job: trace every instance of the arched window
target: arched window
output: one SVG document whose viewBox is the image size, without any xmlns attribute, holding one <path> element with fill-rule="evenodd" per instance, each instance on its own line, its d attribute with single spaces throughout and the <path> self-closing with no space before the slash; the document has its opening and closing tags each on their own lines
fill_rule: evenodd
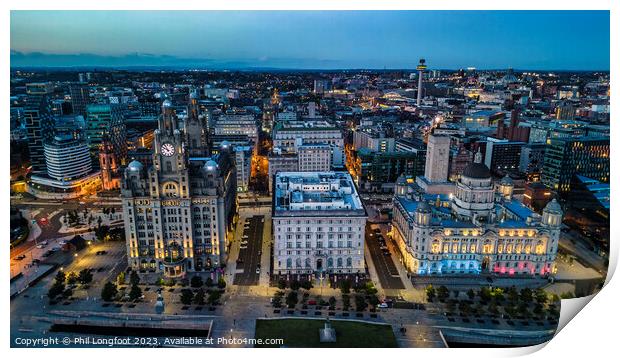
<svg viewBox="0 0 620 358">
<path fill-rule="evenodd" d="M 311 262 L 310 258 L 306 258 L 305 263 L 305 267 L 307 268 L 311 268 Z"/>
<path fill-rule="evenodd" d="M 536 251 L 535 251 L 537 255 L 540 255 L 544 253 L 544 247 L 543 242 L 539 240 L 537 243 L 536 247 Z"/>
<path fill-rule="evenodd" d="M 343 261 L 341 257 L 340 256 L 337 260 L 337 267 L 343 267 Z"/>
<path fill-rule="evenodd" d="M 287 268 L 291 268 L 292 266 L 292 260 L 291 258 L 287 258 L 286 265 Z"/>
<path fill-rule="evenodd" d="M 352 258 L 350 257 L 348 257 L 346 261 L 347 268 L 348 267 L 352 267 Z"/>
<path fill-rule="evenodd" d="M 440 253 L 440 244 L 438 240 L 434 240 L 432 243 L 431 248 L 431 252 L 435 254 Z"/>
<path fill-rule="evenodd" d="M 328 268 L 332 268 L 333 266 L 333 257 L 332 259 L 331 257 L 327 259 L 327 266 Z"/>
<path fill-rule="evenodd" d="M 297 258 L 296 261 L 296 268 L 300 268 L 302 267 L 302 263 L 301 258 Z"/>
</svg>

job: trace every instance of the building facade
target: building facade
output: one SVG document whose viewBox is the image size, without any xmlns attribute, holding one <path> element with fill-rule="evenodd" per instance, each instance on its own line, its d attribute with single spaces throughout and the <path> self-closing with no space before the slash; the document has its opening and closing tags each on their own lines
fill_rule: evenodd
<svg viewBox="0 0 620 358">
<path fill-rule="evenodd" d="M 364 272 L 364 240 L 367 214 L 350 175 L 345 172 L 282 172 L 275 175 L 275 184 L 273 202 L 274 274 L 281 274 L 352 274 Z"/>
<path fill-rule="evenodd" d="M 406 195 L 396 195 L 394 199 L 394 213 L 392 234 L 399 248 L 403 262 L 408 271 L 415 275 L 444 275 L 483 274 L 545 276 L 555 273 L 555 262 L 563 213 L 559 204 L 554 200 L 545 207 L 542 217 L 512 198 L 512 184 L 509 179 L 503 180 L 496 191 L 492 188 L 490 170 L 478 159 L 462 173 L 458 183 L 456 195 L 451 200 L 451 205 L 438 205 L 425 199 L 423 195 L 419 195 L 407 187 L 395 191 Z"/>
<path fill-rule="evenodd" d="M 226 262 L 227 234 L 236 211 L 236 171 L 232 155 L 227 148 L 221 149 L 218 155 L 211 158 L 190 159 L 186 150 L 185 135 L 180 129 L 170 101 L 166 100 L 162 106 L 162 112 L 155 135 L 154 148 L 152 154 L 152 166 L 148 167 L 137 161 L 133 161 L 125 168 L 121 182 L 121 191 L 129 266 L 136 270 L 162 273 L 168 277 L 182 277 L 189 272 L 209 271 Z"/>
</svg>

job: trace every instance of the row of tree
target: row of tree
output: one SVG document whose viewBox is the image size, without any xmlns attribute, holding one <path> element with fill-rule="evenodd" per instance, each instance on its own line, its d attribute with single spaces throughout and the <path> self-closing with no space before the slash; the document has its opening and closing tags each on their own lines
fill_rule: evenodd
<svg viewBox="0 0 620 358">
<path fill-rule="evenodd" d="M 53 299 L 61 295 L 66 298 L 71 296 L 73 292 L 71 288 L 67 288 L 66 285 L 70 285 L 72 286 L 78 283 L 82 285 L 86 285 L 92 282 L 93 276 L 89 269 L 82 269 L 79 273 L 71 272 L 67 275 L 63 270 L 59 271 L 55 277 L 54 281 L 48 292 L 48 298 Z"/>
</svg>

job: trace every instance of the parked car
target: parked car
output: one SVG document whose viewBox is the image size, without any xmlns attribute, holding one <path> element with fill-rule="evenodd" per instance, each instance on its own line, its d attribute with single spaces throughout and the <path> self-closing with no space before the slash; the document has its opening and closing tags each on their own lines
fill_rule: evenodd
<svg viewBox="0 0 620 358">
<path fill-rule="evenodd" d="M 247 245 L 243 245 L 243 243 L 240 247 L 240 249 L 247 249 Z"/>
<path fill-rule="evenodd" d="M 256 270 L 256 274 L 259 274 L 260 272 L 260 268 L 257 268 Z"/>
<path fill-rule="evenodd" d="M 377 305 L 377 308 L 387 308 L 389 307 L 387 303 L 381 303 Z"/>
</svg>

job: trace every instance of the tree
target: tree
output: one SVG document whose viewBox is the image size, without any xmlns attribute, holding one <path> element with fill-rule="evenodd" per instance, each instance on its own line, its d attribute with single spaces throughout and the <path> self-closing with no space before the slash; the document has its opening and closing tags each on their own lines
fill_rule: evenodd
<svg viewBox="0 0 620 358">
<path fill-rule="evenodd" d="M 432 302 L 436 295 L 436 292 L 433 286 L 432 285 L 428 285 L 426 288 L 427 301 Z"/>
<path fill-rule="evenodd" d="M 340 282 L 340 288 L 342 293 L 345 294 L 349 294 L 351 289 L 351 281 L 347 279 Z"/>
<path fill-rule="evenodd" d="M 192 277 L 190 283 L 191 287 L 197 288 L 203 286 L 203 282 L 202 278 L 198 275 L 196 275 Z"/>
<path fill-rule="evenodd" d="M 219 289 L 224 289 L 226 287 L 226 283 L 223 277 L 220 277 L 218 281 L 217 285 Z"/>
<path fill-rule="evenodd" d="M 205 285 L 209 287 L 213 286 L 214 283 L 212 278 L 210 277 L 208 277 L 205 282 Z"/>
<path fill-rule="evenodd" d="M 114 283 L 110 282 L 107 282 L 102 289 L 101 296 L 104 301 L 108 302 L 113 301 L 118 292 L 117 287 Z"/>
<path fill-rule="evenodd" d="M 78 277 L 79 282 L 84 285 L 89 283 L 92 282 L 93 276 L 89 269 L 84 269 L 80 271 Z"/>
<path fill-rule="evenodd" d="M 130 278 L 130 284 L 133 285 L 138 285 L 140 282 L 140 278 L 137 272 L 138 271 L 131 271 Z"/>
<path fill-rule="evenodd" d="M 193 298 L 193 294 L 191 290 L 189 289 L 183 289 L 181 292 L 181 297 L 180 299 L 182 304 L 186 305 L 190 305 L 192 302 Z"/>
<path fill-rule="evenodd" d="M 55 281 L 59 282 L 64 284 L 66 279 L 66 274 L 62 271 L 58 271 L 58 272 L 55 277 Z"/>
<path fill-rule="evenodd" d="M 195 293 L 194 298 L 194 303 L 198 305 L 204 305 L 205 303 L 205 293 L 203 289 L 201 288 Z"/>
<path fill-rule="evenodd" d="M 65 287 L 64 283 L 58 281 L 54 281 L 47 294 L 50 299 L 52 299 L 64 292 L 65 288 Z"/>
<path fill-rule="evenodd" d="M 290 283 L 290 288 L 294 291 L 298 291 L 301 286 L 300 282 L 296 280 L 294 280 Z"/>
<path fill-rule="evenodd" d="M 214 291 L 209 291 L 208 301 L 209 305 L 217 305 L 218 302 L 221 296 L 221 292 L 216 290 L 212 290 Z"/>
<path fill-rule="evenodd" d="M 528 288 L 524 288 L 521 290 L 520 297 L 521 301 L 525 303 L 529 303 L 532 302 L 533 296 L 532 290 Z"/>
<path fill-rule="evenodd" d="M 290 291 L 286 298 L 286 303 L 289 308 L 294 308 L 298 301 L 298 295 L 297 291 Z"/>
<path fill-rule="evenodd" d="M 69 285 L 73 285 L 77 282 L 78 278 L 78 275 L 74 272 L 70 272 L 66 279 L 66 283 Z"/>
<path fill-rule="evenodd" d="M 286 289 L 287 285 L 286 281 L 282 279 L 281 278 L 278 282 L 278 288 L 282 290 Z"/>
<path fill-rule="evenodd" d="M 364 296 L 360 294 L 356 294 L 355 297 L 356 310 L 359 312 L 366 310 L 367 304 Z"/>
<path fill-rule="evenodd" d="M 517 290 L 514 285 L 506 291 L 508 296 L 508 299 L 514 304 L 519 299 L 519 295 Z"/>
<path fill-rule="evenodd" d="M 440 301 L 444 301 L 449 295 L 449 291 L 446 286 L 441 285 L 437 290 L 437 297 L 438 297 Z"/>
<path fill-rule="evenodd" d="M 329 298 L 329 302 L 330 310 L 334 310 L 335 309 L 336 299 L 336 298 L 332 296 L 332 297 Z"/>
<path fill-rule="evenodd" d="M 343 294 L 342 297 L 343 306 L 343 310 L 347 311 L 349 309 L 350 305 L 350 296 L 347 294 Z"/>
<path fill-rule="evenodd" d="M 538 304 L 543 305 L 547 303 L 548 299 L 547 293 L 541 288 L 538 288 L 535 292 L 535 299 Z"/>
<path fill-rule="evenodd" d="M 313 285 L 311 281 L 307 280 L 303 281 L 302 280 L 301 286 L 303 289 L 308 290 L 312 289 L 313 287 Z"/>
<path fill-rule="evenodd" d="M 138 285 L 132 285 L 129 293 L 129 297 L 131 300 L 135 300 L 141 298 L 142 294 L 142 292 Z"/>
<path fill-rule="evenodd" d="M 491 294 L 491 290 L 487 287 L 486 286 L 481 288 L 479 292 L 479 295 L 483 303 L 485 303 L 489 302 L 492 296 Z"/>
<path fill-rule="evenodd" d="M 469 289 L 467 292 L 467 295 L 471 301 L 472 300 L 475 298 L 475 291 L 474 293 L 473 289 Z"/>
</svg>

